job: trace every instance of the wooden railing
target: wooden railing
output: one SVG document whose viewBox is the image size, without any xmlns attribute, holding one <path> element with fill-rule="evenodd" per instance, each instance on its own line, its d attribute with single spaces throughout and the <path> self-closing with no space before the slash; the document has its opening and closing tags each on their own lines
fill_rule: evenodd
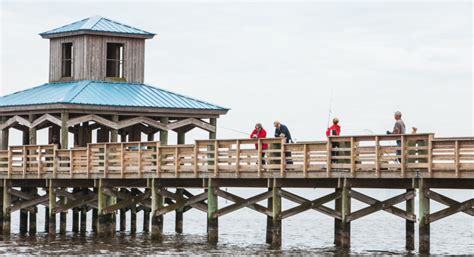
<svg viewBox="0 0 474 257">
<path fill-rule="evenodd" d="M 86 147 L 66 150 L 58 149 L 53 145 L 10 146 L 8 150 L 0 152 L 0 178 L 22 179 L 31 178 L 147 178 L 155 177 L 170 178 L 200 178 L 211 177 L 234 178 L 258 178 L 281 177 L 302 178 L 349 177 L 372 178 L 395 178 L 432 177 L 455 178 L 474 178 L 474 138 L 434 138 L 433 134 L 417 134 L 415 135 L 383 135 L 331 137 L 326 141 L 285 144 L 284 140 L 277 138 L 259 139 L 211 140 L 199 140 L 193 145 L 160 146 L 159 142 L 104 143 L 90 144 Z"/>
</svg>

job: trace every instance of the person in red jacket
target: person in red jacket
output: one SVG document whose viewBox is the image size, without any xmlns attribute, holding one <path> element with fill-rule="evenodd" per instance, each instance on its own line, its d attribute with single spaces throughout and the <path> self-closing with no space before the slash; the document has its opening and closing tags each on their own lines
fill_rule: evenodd
<svg viewBox="0 0 474 257">
<path fill-rule="evenodd" d="M 255 128 L 252 133 L 251 132 L 250 138 L 256 139 L 261 138 L 266 138 L 267 133 L 260 122 L 255 125 Z M 262 144 L 262 150 L 267 150 L 268 148 L 268 144 Z M 265 152 L 262 152 L 262 164 L 265 164 L 264 157 L 265 159 Z M 255 144 L 256 149 L 258 149 L 258 144 Z"/>
<path fill-rule="evenodd" d="M 333 125 L 327 129 L 326 134 L 326 136 L 339 136 L 341 131 L 341 129 L 339 125 L 338 126 L 339 121 L 338 118 L 334 118 L 333 121 Z"/>
<path fill-rule="evenodd" d="M 339 121 L 338 118 L 334 118 L 333 121 L 333 125 L 327 129 L 326 134 L 327 137 L 332 136 L 339 136 L 341 131 L 341 129 L 339 125 L 338 126 Z M 332 144 L 332 148 L 339 148 L 339 146 L 340 146 L 338 142 L 333 142 Z M 332 151 L 331 154 L 333 156 L 338 156 L 339 154 L 340 153 L 336 151 Z M 336 160 L 332 160 L 332 163 L 338 163 L 338 161 Z"/>
</svg>

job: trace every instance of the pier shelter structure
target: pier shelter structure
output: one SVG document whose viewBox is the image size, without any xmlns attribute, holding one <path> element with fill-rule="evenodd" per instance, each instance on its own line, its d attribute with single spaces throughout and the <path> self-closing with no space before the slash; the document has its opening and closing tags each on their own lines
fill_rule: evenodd
<svg viewBox="0 0 474 257">
<path fill-rule="evenodd" d="M 316 211 L 334 219 L 334 244 L 342 248 L 350 248 L 352 223 L 373 213 L 383 211 L 399 217 L 405 224 L 405 248 L 415 250 L 415 225 L 419 227 L 419 253 L 430 252 L 430 224 L 457 213 L 474 216 L 474 198 L 459 202 L 436 191 L 441 188 L 461 189 L 466 191 L 474 189 L 474 137 L 440 138 L 431 133 L 399 135 L 366 135 L 330 137 L 325 141 L 287 143 L 281 138 L 251 139 L 216 139 L 216 121 L 227 109 L 143 84 L 144 41 L 154 35 L 98 16 L 40 34 L 51 41 L 50 83 L 0 98 L 1 132 L 0 167 L 1 195 L 0 229 L 5 237 L 11 234 L 11 213 L 20 211 L 20 233 L 36 234 L 36 212 L 39 205 L 46 209 L 45 229 L 52 236 L 66 232 L 66 213 L 72 209 L 72 227 L 74 232 L 86 232 L 87 212 L 92 211 L 92 231 L 102 236 L 113 236 L 116 230 L 126 230 L 126 212 L 130 211 L 130 232 L 136 232 L 137 211 L 144 214 L 143 230 L 154 239 L 161 240 L 163 231 L 163 216 L 171 212 L 176 214 L 175 231 L 183 232 L 183 214 L 191 209 L 202 211 L 206 215 L 208 242 L 216 243 L 219 238 L 219 220 L 226 215 L 247 207 L 266 218 L 266 242 L 275 247 L 281 246 L 282 224 L 288 218 L 306 211 Z M 402 193 L 388 199 L 379 199 L 362 193 L 359 188 L 388 189 L 403 189 Z M 310 200 L 292 192 L 292 188 L 329 188 L 335 191 Z M 209 139 L 195 140 L 194 144 L 184 144 L 184 133 L 195 127 L 209 131 Z M 222 188 L 261 188 L 265 191 L 246 199 Z M 23 131 L 23 145 L 16 146 L 8 144 L 9 130 L 13 128 Z M 50 144 L 40 146 L 36 142 L 36 130 L 49 128 Z M 178 132 L 178 144 L 168 144 L 167 134 L 170 130 Z M 429 204 L 433 201 L 446 205 L 445 209 L 432 211 Z M 351 208 L 354 199 L 368 206 L 358 210 Z M 233 203 L 224 207 L 220 206 L 218 199 L 225 199 Z M 91 143 L 92 130 L 97 130 L 97 141 Z M 297 204 L 289 208 L 283 203 L 284 199 Z M 415 214 L 415 198 L 417 194 L 419 212 Z M 71 132 L 74 136 L 73 144 L 67 140 Z M 153 137 L 158 131 L 160 136 L 158 141 Z M 59 227 L 55 222 L 59 213 Z M 199 192 L 193 194 L 189 188 Z"/>
<path fill-rule="evenodd" d="M 95 16 L 39 34 L 50 41 L 49 79 L 48 83 L 8 95 L 0 97 L 0 150 L 7 150 L 9 146 L 10 130 L 15 129 L 21 131 L 23 136 L 23 145 L 37 145 L 38 130 L 48 129 L 48 144 L 55 144 L 55 150 L 86 147 L 90 143 L 159 141 L 158 145 L 167 145 L 169 131 L 177 132 L 177 144 L 184 144 L 186 133 L 195 128 L 209 132 L 209 139 L 216 139 L 217 118 L 227 113 L 229 109 L 146 84 L 144 84 L 145 58 L 145 40 L 154 38 L 155 34 L 102 17 Z M 21 208 L 21 232 L 27 231 L 28 208 Z M 30 208 L 30 232 L 35 233 L 36 208 Z M 74 231 L 79 230 L 77 222 L 80 209 L 74 207 Z M 31 192 L 25 187 L 21 192 L 36 194 L 36 189 Z M 74 193 L 85 191 L 81 188 L 74 188 Z M 44 156 L 50 153 L 40 148 Z M 61 213 L 61 219 L 65 219 L 65 213 Z M 61 227 L 62 233 L 65 228 Z"/>
</svg>

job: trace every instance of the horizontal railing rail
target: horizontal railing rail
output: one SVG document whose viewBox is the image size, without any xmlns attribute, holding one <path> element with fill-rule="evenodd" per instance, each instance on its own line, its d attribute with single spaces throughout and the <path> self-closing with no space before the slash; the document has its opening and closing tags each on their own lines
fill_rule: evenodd
<svg viewBox="0 0 474 257">
<path fill-rule="evenodd" d="M 183 145 L 161 146 L 159 142 L 95 143 L 82 148 L 58 149 L 56 145 L 37 145 L 11 146 L 6 150 L 0 151 L 0 178 L 146 178 L 158 177 L 169 178 L 199 178 L 203 177 L 252 178 L 287 177 L 301 178 L 312 177 L 329 177 L 400 178 L 409 177 L 474 178 L 474 137 L 452 138 L 434 138 L 434 134 L 407 134 L 405 135 L 372 135 L 329 137 L 327 141 L 312 141 L 287 144 L 283 138 L 249 139 L 198 140 L 192 145 Z"/>
</svg>

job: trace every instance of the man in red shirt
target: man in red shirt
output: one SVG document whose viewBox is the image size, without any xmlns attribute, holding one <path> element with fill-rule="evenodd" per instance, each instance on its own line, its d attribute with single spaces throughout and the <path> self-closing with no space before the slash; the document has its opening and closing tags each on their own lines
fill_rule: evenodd
<svg viewBox="0 0 474 257">
<path fill-rule="evenodd" d="M 267 133 L 266 132 L 263 128 L 262 124 L 261 123 L 257 123 L 255 126 L 255 128 L 251 134 L 250 137 L 254 139 L 262 138 L 266 138 Z M 262 144 L 262 150 L 267 150 L 268 148 L 268 144 Z M 264 157 L 265 159 L 265 154 L 266 153 L 262 152 L 262 164 L 265 164 Z M 256 149 L 258 149 L 258 144 L 255 144 Z"/>
<path fill-rule="evenodd" d="M 333 121 L 333 125 L 327 129 L 326 134 L 328 137 L 331 136 L 339 136 L 341 131 L 341 129 L 339 125 L 338 126 L 339 121 L 338 118 L 334 118 Z"/>
</svg>

